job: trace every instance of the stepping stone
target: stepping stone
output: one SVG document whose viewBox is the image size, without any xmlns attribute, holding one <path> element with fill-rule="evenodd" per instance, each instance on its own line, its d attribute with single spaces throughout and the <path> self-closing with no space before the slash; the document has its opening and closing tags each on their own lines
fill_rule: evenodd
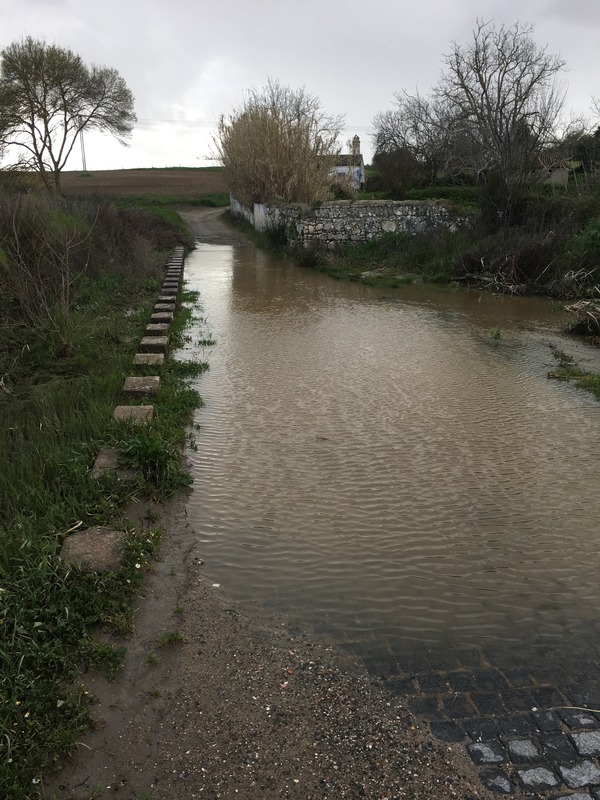
<svg viewBox="0 0 600 800">
<path fill-rule="evenodd" d="M 154 410 L 152 405 L 133 405 L 131 406 L 117 406 L 114 411 L 114 417 L 117 422 L 124 422 L 139 425 L 144 425 L 152 422 Z"/>
<path fill-rule="evenodd" d="M 169 324 L 173 322 L 174 316 L 173 312 L 157 312 L 152 314 L 150 322 L 155 324 L 158 323 L 167 323 Z"/>
<path fill-rule="evenodd" d="M 146 326 L 145 332 L 146 336 L 167 336 L 170 328 L 170 323 L 158 322 L 160 323 L 151 323 Z"/>
<path fill-rule="evenodd" d="M 60 553 L 60 558 L 69 563 L 88 568 L 96 572 L 113 571 L 118 571 L 122 562 L 125 532 L 107 527 L 95 527 L 74 533 L 65 538 Z"/>
<path fill-rule="evenodd" d="M 92 479 L 99 480 L 102 476 L 108 472 L 114 472 L 117 476 L 126 480 L 133 480 L 136 476 L 135 470 L 122 468 L 119 460 L 117 448 L 102 448 L 98 454 L 91 472 Z"/>
<path fill-rule="evenodd" d="M 165 356 L 163 353 L 138 353 L 134 356 L 133 363 L 134 366 L 161 366 L 164 364 Z"/>
<path fill-rule="evenodd" d="M 175 292 L 160 293 L 162 294 L 157 298 L 157 303 L 176 303 L 177 299 L 177 293 Z"/>
<path fill-rule="evenodd" d="M 164 302 L 159 302 L 155 304 L 154 308 L 154 312 L 161 311 L 175 312 L 176 308 L 175 303 Z"/>
<path fill-rule="evenodd" d="M 143 337 L 139 345 L 140 352 L 161 353 L 167 354 L 168 349 L 168 343 L 169 345 L 168 337 L 151 335 Z"/>
<path fill-rule="evenodd" d="M 135 377 L 131 376 L 126 378 L 123 387 L 123 393 L 132 397 L 139 397 L 151 395 L 157 393 L 160 387 L 160 378 L 156 376 Z"/>
</svg>

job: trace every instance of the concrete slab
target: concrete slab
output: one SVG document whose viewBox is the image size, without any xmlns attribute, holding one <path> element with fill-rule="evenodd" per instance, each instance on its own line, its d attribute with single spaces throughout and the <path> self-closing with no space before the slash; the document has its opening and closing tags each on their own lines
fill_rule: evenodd
<svg viewBox="0 0 600 800">
<path fill-rule="evenodd" d="M 99 480 L 105 474 L 109 472 L 114 472 L 120 478 L 124 480 L 133 480 L 137 477 L 135 470 L 122 468 L 119 460 L 117 448 L 103 448 L 98 454 L 91 472 L 92 479 Z"/>
<path fill-rule="evenodd" d="M 150 319 L 150 323 L 167 323 L 169 324 L 173 322 L 174 316 L 173 312 L 156 312 L 152 314 Z"/>
<path fill-rule="evenodd" d="M 166 354 L 168 351 L 169 342 L 168 337 L 151 335 L 143 337 L 139 345 L 139 352 L 161 353 Z"/>
<path fill-rule="evenodd" d="M 105 527 L 93 527 L 69 535 L 64 541 L 60 553 L 60 558 L 69 563 L 88 568 L 96 572 L 118 571 L 121 566 L 123 555 L 123 547 L 125 536 L 124 532 L 116 529 Z"/>
<path fill-rule="evenodd" d="M 152 405 L 133 405 L 131 406 L 117 406 L 114 410 L 114 417 L 116 421 L 130 423 L 136 425 L 145 425 L 152 422 L 154 410 Z"/>
<path fill-rule="evenodd" d="M 155 312 L 160 311 L 168 311 L 173 312 L 177 309 L 175 303 L 164 303 L 160 302 L 155 304 L 154 309 Z"/>
<path fill-rule="evenodd" d="M 162 322 L 155 323 L 151 323 L 146 326 L 145 335 L 148 336 L 167 336 L 169 332 L 170 327 L 170 323 Z"/>
<path fill-rule="evenodd" d="M 134 356 L 133 363 L 134 366 L 148 366 L 159 367 L 163 365 L 165 360 L 165 356 L 164 353 L 138 353 Z"/>
<path fill-rule="evenodd" d="M 160 387 L 160 378 L 157 376 L 146 376 L 142 377 L 130 376 L 125 379 L 123 387 L 123 393 L 131 397 L 142 397 L 156 394 Z"/>
</svg>

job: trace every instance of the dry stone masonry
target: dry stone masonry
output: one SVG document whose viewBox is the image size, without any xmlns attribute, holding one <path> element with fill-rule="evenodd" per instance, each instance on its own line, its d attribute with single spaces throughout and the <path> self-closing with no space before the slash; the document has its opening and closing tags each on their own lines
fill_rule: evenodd
<svg viewBox="0 0 600 800">
<path fill-rule="evenodd" d="M 467 213 L 457 211 L 446 201 L 351 200 L 325 202 L 315 208 L 298 204 L 278 205 L 255 204 L 252 212 L 241 207 L 239 203 L 232 201 L 232 214 L 251 220 L 256 229 L 263 231 L 269 228 L 285 226 L 290 243 L 299 243 L 307 247 L 315 243 L 331 249 L 342 243 L 367 241 L 379 238 L 389 233 L 402 233 L 413 234 L 435 228 L 443 227 L 453 231 L 471 224 L 471 218 Z"/>
</svg>

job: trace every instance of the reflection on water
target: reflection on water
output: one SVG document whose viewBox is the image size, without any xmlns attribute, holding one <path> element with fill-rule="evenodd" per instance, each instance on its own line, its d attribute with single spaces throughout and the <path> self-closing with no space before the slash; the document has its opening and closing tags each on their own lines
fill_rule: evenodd
<svg viewBox="0 0 600 800">
<path fill-rule="evenodd" d="M 589 655 L 597 642 L 600 493 L 597 472 L 600 408 L 590 396 L 545 378 L 552 361 L 545 339 L 557 324 L 556 308 L 546 300 L 498 297 L 426 286 L 382 290 L 337 282 L 252 249 L 200 245 L 185 264 L 189 288 L 199 290 L 210 330 L 218 344 L 207 354 L 212 368 L 197 381 L 207 406 L 199 412 L 198 452 L 192 454 L 194 485 L 189 511 L 207 573 L 236 597 L 279 607 L 339 637 L 341 641 L 389 665 L 472 647 L 481 648 L 497 661 L 539 663 Z M 489 334 L 499 328 L 499 341 Z"/>
</svg>

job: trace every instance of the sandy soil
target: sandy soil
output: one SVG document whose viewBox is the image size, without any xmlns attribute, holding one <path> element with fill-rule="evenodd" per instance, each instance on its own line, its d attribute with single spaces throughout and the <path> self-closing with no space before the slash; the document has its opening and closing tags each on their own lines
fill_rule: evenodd
<svg viewBox="0 0 600 800">
<path fill-rule="evenodd" d="M 463 749 L 440 744 L 364 668 L 323 638 L 293 628 L 286 619 L 237 605 L 203 577 L 202 556 L 185 515 L 185 495 L 159 511 L 165 534 L 160 561 L 148 572 L 145 592 L 135 616 L 135 634 L 128 639 L 126 666 L 112 685 L 93 672 L 83 676 L 87 688 L 94 696 L 94 729 L 85 737 L 73 759 L 45 783 L 46 798 L 121 798 L 125 800 L 186 800 L 190 798 L 269 800 L 277 798 L 344 798 L 444 800 L 448 798 L 487 798 Z M 235 241 L 212 209 L 186 212 L 186 218 L 206 241 Z M 127 509 L 128 517 L 140 524 L 147 502 Z M 177 630 L 179 640 L 161 647 L 156 643 L 163 635 Z"/>
</svg>

